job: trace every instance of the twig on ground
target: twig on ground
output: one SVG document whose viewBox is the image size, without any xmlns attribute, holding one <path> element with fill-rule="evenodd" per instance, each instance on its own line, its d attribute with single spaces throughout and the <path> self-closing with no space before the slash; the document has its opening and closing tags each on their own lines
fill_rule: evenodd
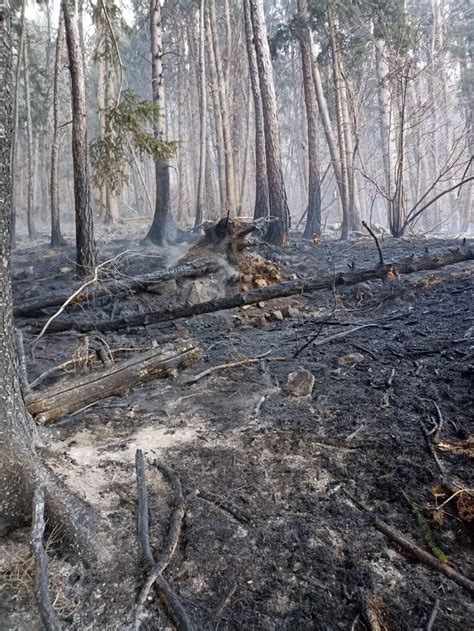
<svg viewBox="0 0 474 631">
<path fill-rule="evenodd" d="M 35 488 L 33 503 L 33 518 L 31 536 L 31 549 L 34 557 L 36 573 L 35 577 L 36 599 L 42 624 L 47 631 L 61 631 L 61 625 L 52 605 L 49 592 L 48 581 L 48 563 L 47 554 L 43 545 L 43 538 L 45 526 L 44 511 L 45 506 L 44 489 L 41 484 Z"/>
<path fill-rule="evenodd" d="M 323 338 L 322 340 L 316 341 L 316 335 L 309 340 L 299 349 L 295 353 L 293 357 L 296 358 L 304 350 L 311 344 L 318 347 L 331 342 L 337 339 L 341 339 L 358 331 L 367 328 L 380 326 L 376 323 L 368 323 L 370 324 L 361 325 L 345 331 Z"/>
<path fill-rule="evenodd" d="M 474 582 L 465 576 L 461 574 L 449 565 L 443 563 L 429 553 L 420 548 L 414 543 L 405 538 L 398 530 L 390 526 L 375 515 L 363 504 L 355 498 L 347 491 L 343 489 L 344 493 L 354 504 L 358 509 L 369 515 L 374 527 L 385 535 L 392 541 L 405 551 L 427 566 L 443 574 L 468 591 L 474 594 Z"/>
<path fill-rule="evenodd" d="M 349 435 L 345 438 L 346 443 L 347 442 L 351 440 L 357 436 L 365 427 L 365 424 L 363 423 L 358 427 L 357 427 L 355 431 L 354 431 Z"/>
<path fill-rule="evenodd" d="M 217 371 L 236 367 L 259 364 L 262 359 L 267 358 L 267 360 L 271 362 L 284 361 L 283 357 L 268 358 L 267 357 L 271 351 L 269 351 L 254 358 L 243 359 L 230 362 L 211 367 L 185 380 L 181 385 L 193 385 L 205 377 L 210 375 Z"/>
<path fill-rule="evenodd" d="M 219 508 L 227 512 L 240 522 L 247 524 L 251 522 L 251 517 L 247 513 L 243 511 L 233 503 L 221 498 L 213 493 L 203 490 L 198 489 L 196 492 L 197 497 L 200 497 L 205 500 L 216 505 Z"/>
<path fill-rule="evenodd" d="M 383 254 L 378 238 L 372 230 L 365 221 L 361 221 L 363 226 L 369 233 L 375 241 L 376 246 L 378 251 L 381 268 L 381 276 L 383 284 L 385 284 L 385 266 Z"/>
<path fill-rule="evenodd" d="M 149 514 L 148 499 L 145 475 L 145 463 L 142 450 L 137 449 L 135 457 L 138 497 L 138 505 L 137 532 L 140 550 L 143 559 L 152 567 L 154 562 L 149 539 Z"/>
<path fill-rule="evenodd" d="M 392 368 L 390 375 L 388 378 L 386 383 L 387 387 L 392 387 L 393 381 L 394 375 L 395 377 L 396 372 L 395 368 Z"/>
<path fill-rule="evenodd" d="M 433 437 L 432 439 L 435 444 L 440 441 L 440 434 L 443 427 L 444 421 L 444 419 L 440 409 L 438 405 L 435 401 L 432 401 L 433 405 L 435 408 L 437 414 L 438 420 L 435 432 L 434 431 Z"/>
<path fill-rule="evenodd" d="M 235 593 L 238 586 L 237 583 L 234 582 L 231 587 L 227 595 L 220 606 L 219 607 L 216 613 L 216 617 L 219 618 L 221 617 L 225 609 L 228 605 L 231 599 Z"/>
<path fill-rule="evenodd" d="M 372 359 L 377 360 L 377 355 L 370 350 L 364 346 L 355 343 L 351 343 L 351 346 L 364 353 L 368 354 Z"/>
<path fill-rule="evenodd" d="M 160 598 L 164 601 L 165 607 L 180 631 L 191 631 L 192 625 L 178 598 L 167 581 L 162 574 L 168 565 L 177 547 L 185 510 L 185 504 L 180 481 L 178 477 L 173 471 L 163 464 L 155 461 L 155 466 L 161 471 L 171 484 L 175 498 L 175 506 L 164 548 L 157 561 L 154 560 L 149 543 L 148 518 L 148 500 L 145 476 L 145 464 L 142 452 L 138 450 L 136 456 L 136 463 L 138 494 L 138 512 L 139 518 L 138 535 L 141 552 L 150 568 L 148 575 L 137 600 L 134 626 L 135 630 L 139 630 L 145 614 L 144 607 L 150 591 L 153 585 Z"/>
<path fill-rule="evenodd" d="M 426 626 L 426 630 L 424 631 L 432 631 L 434 624 L 435 621 L 439 610 L 440 602 L 439 598 L 436 598 L 433 607 L 430 617 Z"/>
<path fill-rule="evenodd" d="M 429 433 L 424 424 L 420 418 L 420 422 L 425 439 L 428 449 L 433 457 L 443 478 L 444 478 L 445 474 L 444 467 L 439 458 L 432 441 L 431 441 Z"/>
</svg>

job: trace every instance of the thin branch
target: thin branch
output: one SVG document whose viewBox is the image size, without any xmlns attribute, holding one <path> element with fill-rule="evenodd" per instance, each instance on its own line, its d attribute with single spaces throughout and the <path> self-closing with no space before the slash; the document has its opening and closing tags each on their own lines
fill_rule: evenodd
<svg viewBox="0 0 474 631">
<path fill-rule="evenodd" d="M 138 493 L 138 513 L 139 517 L 138 532 L 139 542 L 142 553 L 151 569 L 141 590 L 137 602 L 135 616 L 134 629 L 138 631 L 145 616 L 145 605 L 150 591 L 153 585 L 158 592 L 177 627 L 181 631 L 192 631 L 192 626 L 187 614 L 167 581 L 162 574 L 170 562 L 178 544 L 185 510 L 185 505 L 180 481 L 178 477 L 173 471 L 163 464 L 155 461 L 155 465 L 165 476 L 171 484 L 175 498 L 175 506 L 164 548 L 158 560 L 154 560 L 149 543 L 148 504 L 143 455 L 138 450 L 136 456 L 136 462 Z"/>
<path fill-rule="evenodd" d="M 439 598 L 436 598 L 433 607 L 430 617 L 427 624 L 426 629 L 425 631 L 432 631 L 434 624 L 435 621 L 439 610 L 440 602 Z"/>
<path fill-rule="evenodd" d="M 49 326 L 66 308 L 69 304 L 89 286 L 98 281 L 99 270 L 108 264 L 113 262 L 129 252 L 129 250 L 122 252 L 108 260 L 95 267 L 93 277 L 89 280 L 85 281 L 61 306 L 56 313 L 51 316 L 44 325 L 42 329 L 32 343 L 32 351 L 33 354 L 38 341 L 42 338 Z"/>
<path fill-rule="evenodd" d="M 373 238 L 375 242 L 378 251 L 381 268 L 382 280 L 383 284 L 385 284 L 385 276 L 384 272 L 385 266 L 383 254 L 378 238 L 366 222 L 362 220 L 362 224 Z"/>
<path fill-rule="evenodd" d="M 295 352 L 294 357 L 295 358 L 300 355 L 302 351 L 312 344 L 317 347 L 324 345 L 338 339 L 341 339 L 350 335 L 360 330 L 370 327 L 375 327 L 380 326 L 375 323 L 371 323 L 352 328 L 347 330 L 324 338 L 318 341 L 315 341 L 316 337 L 314 336 Z"/>
<path fill-rule="evenodd" d="M 459 188 L 468 182 L 474 180 L 474 176 L 469 176 L 471 177 L 466 178 L 449 188 L 444 190 L 433 198 L 413 215 L 410 214 L 406 219 L 402 227 L 405 228 L 411 223 L 429 207 L 439 199 L 445 195 Z"/>
<path fill-rule="evenodd" d="M 43 627 L 49 631 L 61 631 L 61 625 L 52 605 L 49 592 L 48 581 L 48 561 L 46 552 L 43 543 L 43 538 L 45 527 L 44 510 L 45 506 L 44 489 L 41 484 L 35 488 L 33 503 L 33 518 L 31 536 L 31 549 L 34 557 L 36 570 L 35 579 L 36 597 L 38 609 Z"/>
</svg>

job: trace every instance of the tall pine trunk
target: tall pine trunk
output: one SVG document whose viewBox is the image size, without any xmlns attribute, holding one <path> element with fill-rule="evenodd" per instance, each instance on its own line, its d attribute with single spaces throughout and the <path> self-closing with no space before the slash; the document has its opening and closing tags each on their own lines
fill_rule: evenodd
<svg viewBox="0 0 474 631">
<path fill-rule="evenodd" d="M 251 16 L 259 77 L 259 82 L 262 99 L 265 139 L 270 214 L 276 220 L 271 225 L 268 235 L 270 241 L 279 245 L 287 245 L 289 238 L 289 227 L 290 219 L 286 191 L 283 177 L 279 127 L 277 103 L 273 79 L 273 73 L 263 5 L 263 0 L 250 0 Z"/>
<path fill-rule="evenodd" d="M 265 137 L 262 100 L 261 96 L 257 62 L 253 38 L 253 29 L 250 12 L 250 0 L 244 0 L 244 12 L 246 43 L 247 49 L 249 72 L 251 84 L 254 107 L 255 129 L 255 194 L 254 219 L 258 219 L 269 215 L 269 200 L 265 145 Z"/>
<path fill-rule="evenodd" d="M 307 125 L 308 153 L 308 195 L 307 216 L 304 237 L 310 238 L 314 235 L 321 235 L 321 194 L 320 171 L 320 153 L 318 131 L 317 102 L 312 70 L 313 58 L 311 48 L 311 35 L 307 24 L 308 16 L 307 0 L 298 0 L 298 9 L 302 24 L 299 36 L 300 49 L 302 65 L 303 83 Z"/>
<path fill-rule="evenodd" d="M 94 237 L 94 228 L 89 173 L 87 132 L 86 103 L 83 61 L 80 44 L 76 10 L 74 0 L 62 0 L 71 82 L 72 124 L 72 147 L 74 178 L 75 217 L 76 229 L 76 265 L 79 276 L 85 277 L 93 270 L 97 263 L 97 252 Z"/>
</svg>

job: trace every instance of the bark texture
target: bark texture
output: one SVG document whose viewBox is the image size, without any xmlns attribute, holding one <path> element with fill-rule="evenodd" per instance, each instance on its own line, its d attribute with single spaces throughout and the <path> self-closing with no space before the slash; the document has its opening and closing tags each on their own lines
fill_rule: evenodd
<svg viewBox="0 0 474 631">
<path fill-rule="evenodd" d="M 162 21 L 160 0 L 150 0 L 150 37 L 152 76 L 152 93 L 153 101 L 159 108 L 159 112 L 156 118 L 154 128 L 155 137 L 160 140 L 165 140 L 165 94 L 162 57 L 163 56 Z M 153 221 L 146 238 L 157 245 L 165 244 L 171 221 L 170 190 L 170 167 L 168 161 L 164 159 L 156 159 L 155 164 L 155 182 L 156 186 L 155 209 Z"/>
<path fill-rule="evenodd" d="M 288 243 L 290 219 L 286 191 L 283 176 L 277 103 L 273 79 L 273 73 L 263 5 L 263 0 L 250 0 L 251 15 L 253 30 L 254 43 L 259 73 L 260 90 L 262 98 L 265 138 L 270 214 L 278 220 L 273 222 L 269 231 L 269 240 L 275 244 L 284 245 Z"/>
<path fill-rule="evenodd" d="M 257 219 L 268 216 L 270 212 L 266 161 L 265 140 L 262 98 L 261 96 L 257 62 L 253 38 L 253 30 L 250 12 L 250 4 L 249 0 L 244 0 L 244 9 L 245 31 L 248 61 L 249 71 L 254 107 L 255 131 L 255 196 L 254 219 Z"/>
<path fill-rule="evenodd" d="M 53 135 L 51 149 L 50 193 L 51 221 L 51 246 L 57 246 L 64 245 L 65 241 L 61 232 L 60 216 L 59 193 L 59 161 L 60 139 L 59 119 L 60 113 L 60 103 L 59 94 L 60 86 L 61 66 L 64 44 L 64 19 L 62 9 L 60 9 L 58 28 L 56 41 L 53 82 Z"/>
<path fill-rule="evenodd" d="M 87 276 L 97 263 L 97 252 L 94 237 L 94 227 L 89 174 L 85 89 L 83 59 L 81 51 L 76 9 L 74 0 L 62 0 L 71 82 L 72 122 L 72 147 L 74 178 L 75 219 L 76 229 L 76 265 L 79 276 Z"/>
</svg>

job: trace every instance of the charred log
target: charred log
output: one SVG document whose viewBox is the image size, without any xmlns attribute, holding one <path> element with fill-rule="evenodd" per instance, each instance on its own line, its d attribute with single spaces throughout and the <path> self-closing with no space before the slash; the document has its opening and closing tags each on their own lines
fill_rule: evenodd
<svg viewBox="0 0 474 631">
<path fill-rule="evenodd" d="M 453 264 L 474 259 L 474 249 L 464 247 L 435 256 L 424 255 L 418 258 L 411 257 L 401 261 L 374 268 L 347 273 L 340 273 L 318 278 L 310 278 L 285 282 L 271 285 L 267 287 L 191 305 L 186 305 L 158 311 L 154 311 L 130 317 L 98 322 L 82 322 L 75 320 L 59 320 L 52 322 L 47 331 L 52 332 L 58 332 L 73 329 L 81 332 L 118 330 L 123 328 L 156 324 L 163 322 L 250 305 L 269 300 L 328 289 L 334 286 L 348 286 L 391 275 L 412 273 L 425 270 L 435 270 Z"/>
<path fill-rule="evenodd" d="M 190 366 L 200 358 L 201 352 L 197 344 L 191 341 L 181 341 L 174 344 L 152 349 L 136 356 L 129 360 L 108 366 L 87 376 L 65 380 L 45 390 L 28 394 L 25 399 L 28 411 L 36 418 L 37 422 L 44 423 L 56 420 L 66 413 L 71 413 L 104 398 L 123 394 L 135 386 L 155 379 L 166 378 L 178 370 Z"/>
</svg>

